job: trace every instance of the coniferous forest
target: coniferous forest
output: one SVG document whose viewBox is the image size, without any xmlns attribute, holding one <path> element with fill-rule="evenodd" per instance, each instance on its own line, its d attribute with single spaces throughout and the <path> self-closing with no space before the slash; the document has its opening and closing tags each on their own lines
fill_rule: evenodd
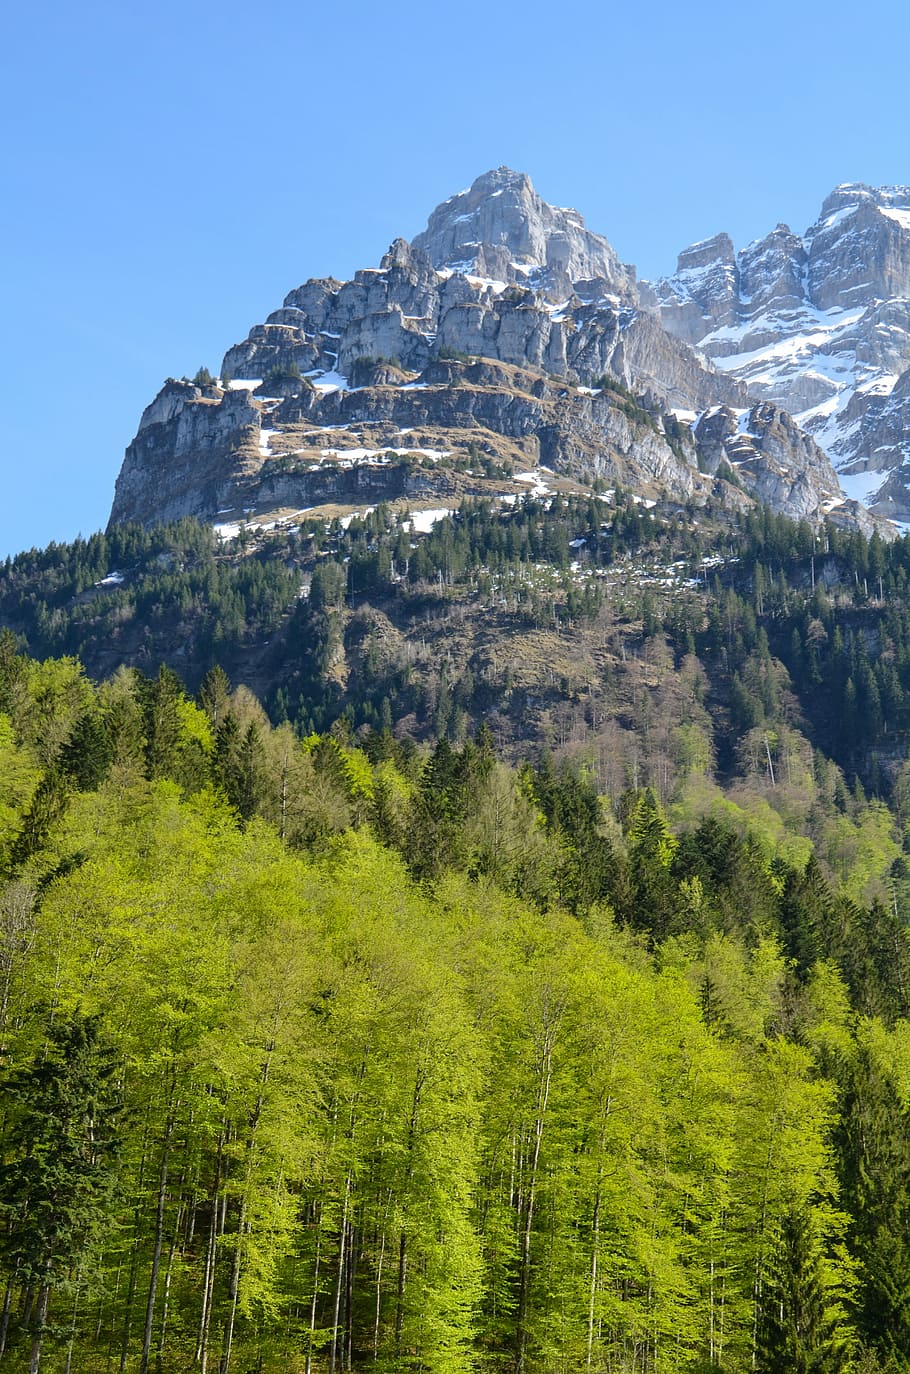
<svg viewBox="0 0 910 1374">
<path fill-rule="evenodd" d="M 474 502 L 415 544 L 387 512 L 224 547 L 190 520 L 148 533 L 132 527 L 6 561 L 0 576 L 0 782 L 0 1369 L 94 1373 L 330 1374 L 367 1369 L 524 1374 L 885 1373 L 910 1369 L 910 767 L 907 763 L 910 544 L 794 524 L 764 512 L 700 523 L 690 512 L 652 512 L 618 493 L 613 500 L 527 501 L 504 514 Z"/>
</svg>

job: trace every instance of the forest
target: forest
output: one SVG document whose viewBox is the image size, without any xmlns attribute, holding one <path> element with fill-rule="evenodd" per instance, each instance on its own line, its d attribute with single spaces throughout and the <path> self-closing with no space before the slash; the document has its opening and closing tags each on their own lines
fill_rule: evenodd
<svg viewBox="0 0 910 1374">
<path fill-rule="evenodd" d="M 0 625 L 12 629 L 34 656 L 77 656 L 95 680 L 111 677 L 124 662 L 153 674 L 164 661 L 194 690 L 216 664 L 257 693 L 274 723 L 290 721 L 299 733 L 325 732 L 344 716 L 351 729 L 388 727 L 427 742 L 444 735 L 457 746 L 494 713 L 499 717 L 498 751 L 518 762 L 570 732 L 591 753 L 603 719 L 626 721 L 651 782 L 678 768 L 667 740 L 658 749 L 644 737 L 641 686 L 631 665 L 667 662 L 677 674 L 696 662 L 707 710 L 697 723 L 721 772 L 735 772 L 734 743 L 757 728 L 771 738 L 792 727 L 868 791 L 887 798 L 910 739 L 910 537 L 888 543 L 827 525 L 820 530 L 756 509 L 734 519 L 722 510 L 650 509 L 620 491 L 551 502 L 527 498 L 510 508 L 471 499 L 416 540 L 401 513 L 384 506 L 348 522 L 306 519 L 297 531 L 247 532 L 224 546 L 209 528 L 188 519 L 146 532 L 135 525 L 7 559 L 0 567 Z M 516 673 L 534 636 L 547 638 L 538 657 L 556 670 Z M 660 703 L 675 729 L 696 723 L 678 703 Z"/>
<path fill-rule="evenodd" d="M 591 766 L 545 749 L 512 766 L 499 758 L 489 728 L 419 742 L 339 715 L 331 729 L 302 736 L 213 666 L 191 696 L 173 670 L 124 668 L 95 684 L 74 657 L 32 658 L 8 630 L 0 646 L 0 1369 L 88 1374 L 186 1371 L 328 1374 L 367 1369 L 489 1374 L 878 1372 L 910 1369 L 910 822 L 901 777 L 879 798 L 782 720 L 761 684 L 783 680 L 756 619 L 784 600 L 773 528 L 748 534 L 763 551 L 765 609 L 721 587 L 716 619 L 692 630 L 685 672 L 712 635 L 743 684 L 742 746 L 722 775 L 693 730 L 665 795 L 626 776 L 604 790 Z M 798 667 L 821 692 L 837 690 L 835 668 L 864 683 L 862 649 L 855 641 L 834 653 L 819 636 Z M 880 577 L 901 577 L 893 554 Z M 818 595 L 813 619 L 834 614 Z M 750 675 L 750 656 L 774 671 Z"/>
</svg>

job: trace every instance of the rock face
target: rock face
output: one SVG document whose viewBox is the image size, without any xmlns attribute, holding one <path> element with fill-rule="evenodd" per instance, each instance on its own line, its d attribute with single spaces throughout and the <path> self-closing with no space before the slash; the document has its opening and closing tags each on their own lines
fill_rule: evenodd
<svg viewBox="0 0 910 1374">
<path fill-rule="evenodd" d="M 786 412 L 768 402 L 762 402 L 740 412 L 725 406 L 711 408 L 700 416 L 693 429 L 700 466 L 712 474 L 722 470 L 725 462 L 749 493 L 776 510 L 786 510 L 791 517 L 817 523 L 824 518 L 871 534 L 877 523 L 857 502 L 844 502 L 838 479 L 826 455 Z"/>
<path fill-rule="evenodd" d="M 722 370 L 746 384 L 752 394 L 786 408 L 833 459 L 847 491 L 869 503 L 873 511 L 910 521 L 910 473 L 902 446 L 905 380 L 910 363 L 910 187 L 872 187 L 850 182 L 840 186 L 825 200 L 818 220 L 800 237 L 783 224 L 736 255 L 724 234 L 681 253 L 676 274 L 652 285 L 642 284 L 642 297 L 670 333 L 710 355 Z"/>
<path fill-rule="evenodd" d="M 137 435 L 128 448 L 117 480 L 110 524 L 135 519 L 146 525 L 190 515 L 208 519 L 231 500 L 231 494 L 242 480 L 258 469 L 261 413 L 246 391 L 223 392 L 217 388 L 203 388 L 170 380 L 143 414 Z"/>
<path fill-rule="evenodd" d="M 605 239 L 589 231 L 576 211 L 551 207 L 538 196 L 527 176 L 499 167 L 436 209 L 413 243 L 396 239 L 377 268 L 357 272 L 352 280 L 312 279 L 289 293 L 281 306 L 226 353 L 218 387 L 169 382 L 145 412 L 118 479 L 111 523 L 137 519 L 147 524 L 187 513 L 213 519 L 229 510 L 348 501 L 358 492 L 380 500 L 383 480 L 388 498 L 454 491 L 451 463 L 472 474 L 481 451 L 506 480 L 514 466 L 540 462 L 565 478 L 588 483 L 598 478 L 655 495 L 704 502 L 712 492 L 737 505 L 746 491 L 785 513 L 817 519 L 845 502 L 828 461 L 777 403 L 763 409 L 725 351 L 726 338 L 741 340 L 746 298 L 754 302 L 750 337 L 778 337 L 767 321 L 799 312 L 808 252 L 785 225 L 738 257 L 725 234 L 685 251 L 673 281 L 642 289 Z M 722 453 L 738 477 L 732 486 L 715 479 Z M 898 255 L 891 255 L 881 272 L 898 273 Z M 712 346 L 718 366 L 692 344 Z M 730 449 L 751 442 L 749 457 Z"/>
<path fill-rule="evenodd" d="M 427 255 L 435 268 L 480 276 L 505 283 L 531 284 L 558 299 L 566 296 L 576 281 L 598 278 L 617 299 L 631 303 L 638 300 L 634 268 L 622 264 L 606 239 L 588 230 L 578 211 L 553 207 L 540 198 L 527 175 L 502 167 L 478 177 L 469 189 L 447 200 L 432 213 L 426 230 L 414 240 L 414 247 Z"/>
</svg>

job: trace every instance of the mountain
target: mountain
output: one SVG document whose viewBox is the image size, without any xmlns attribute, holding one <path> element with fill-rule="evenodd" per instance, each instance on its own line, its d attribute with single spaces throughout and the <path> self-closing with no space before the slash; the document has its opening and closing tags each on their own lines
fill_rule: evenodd
<svg viewBox="0 0 910 1374">
<path fill-rule="evenodd" d="M 641 288 L 641 298 L 673 336 L 699 348 L 727 375 L 744 383 L 752 394 L 787 409 L 834 461 L 842 487 L 877 512 L 901 521 L 910 520 L 910 419 L 905 398 L 910 385 L 910 187 L 871 187 L 858 183 L 841 184 L 824 202 L 818 219 L 801 237 L 784 224 L 737 253 L 726 233 L 692 246 L 679 255 L 676 274 Z"/>
<path fill-rule="evenodd" d="M 739 510 L 757 499 L 794 518 L 829 519 L 870 533 L 875 522 L 842 491 L 826 455 L 784 412 L 699 351 L 665 320 L 605 238 L 589 231 L 577 211 L 547 205 L 524 174 L 500 167 L 439 206 L 412 244 L 397 238 L 376 269 L 359 270 L 350 282 L 314 278 L 288 293 L 282 305 L 223 357 L 220 382 L 202 373 L 192 382 L 170 380 L 145 411 L 118 478 L 110 526 L 134 519 L 147 526 L 189 514 L 210 521 L 290 524 L 303 509 L 354 510 L 385 502 L 449 504 L 467 494 L 514 501 L 530 478 L 546 489 L 628 488 L 643 498 L 703 506 L 712 499 Z"/>
<path fill-rule="evenodd" d="M 523 285 L 532 284 L 556 300 L 571 294 L 575 281 L 599 279 L 618 301 L 637 305 L 638 294 L 634 267 L 621 264 L 609 241 L 587 229 L 580 214 L 574 209 L 553 207 L 540 198 L 527 175 L 502 167 L 479 177 L 470 188 L 445 201 L 430 216 L 426 230 L 414 239 L 413 248 L 426 254 L 435 267 Z"/>
<path fill-rule="evenodd" d="M 910 1137 L 907 1122 L 910 984 L 910 541 L 844 498 L 826 454 L 793 416 L 666 330 L 644 287 L 574 212 L 546 206 L 525 177 L 500 168 L 436 211 L 426 232 L 350 282 L 307 282 L 225 359 L 221 377 L 168 382 L 145 412 L 120 478 L 111 529 L 0 564 L 0 1025 L 6 1105 L 1 1117 L 0 1368 L 144 1369 L 331 1373 L 336 1370 L 729 1372 L 750 1369 L 880 1374 L 910 1368 Z M 737 328 L 743 266 L 728 241 L 690 252 L 685 270 L 715 282 L 699 303 Z M 907 374 L 870 421 L 882 442 L 902 442 Z M 798 301 L 786 243 L 767 269 L 776 300 Z"/>
</svg>

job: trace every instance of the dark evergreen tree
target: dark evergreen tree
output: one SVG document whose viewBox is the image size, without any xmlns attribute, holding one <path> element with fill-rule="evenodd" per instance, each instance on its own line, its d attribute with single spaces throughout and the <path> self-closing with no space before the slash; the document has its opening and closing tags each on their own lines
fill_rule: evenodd
<svg viewBox="0 0 910 1374">
<path fill-rule="evenodd" d="M 248 821 L 257 813 L 267 793 L 269 781 L 268 771 L 261 731 L 255 722 L 251 720 L 241 740 L 237 756 L 237 771 L 235 777 L 235 791 L 231 799 L 243 820 Z"/>
<path fill-rule="evenodd" d="M 118 1094 L 115 1080 L 116 1058 L 94 1019 L 76 1014 L 48 1026 L 46 1048 L 33 1062 L 7 1072 L 0 1082 L 0 1097 L 6 1122 L 3 1163 L 0 1167 L 0 1256 L 8 1275 L 20 1285 L 26 1296 L 19 1322 L 20 1332 L 28 1341 L 28 1374 L 37 1373 L 53 1290 L 77 1278 L 79 1268 L 96 1241 L 111 1197 L 118 1155 Z"/>
<path fill-rule="evenodd" d="M 841 1320 L 825 1278 L 821 1253 L 807 1212 L 792 1207 L 782 1216 L 777 1246 L 765 1284 L 758 1327 L 755 1367 L 759 1374 L 838 1374 L 847 1364 L 849 1357 L 848 1334 Z"/>
<path fill-rule="evenodd" d="M 630 924 L 636 928 L 648 931 L 658 941 L 672 932 L 676 888 L 671 869 L 677 843 L 671 833 L 664 814 L 652 789 L 648 787 L 639 797 L 632 810 L 628 830 L 628 843 L 631 874 L 631 889 L 629 905 L 626 914 Z"/>
<path fill-rule="evenodd" d="M 162 664 L 155 679 L 148 679 L 136 672 L 137 692 L 143 711 L 146 746 L 146 772 L 149 779 L 174 777 L 179 767 L 178 754 L 181 732 L 178 708 L 183 698 L 182 682 L 173 671 Z"/>
<path fill-rule="evenodd" d="M 113 745 L 103 717 L 97 709 L 93 708 L 79 717 L 68 742 L 62 748 L 59 760 L 60 769 L 70 778 L 77 790 L 88 791 L 97 788 L 109 770 L 113 757 Z"/>
<path fill-rule="evenodd" d="M 23 819 L 21 830 L 11 848 L 10 857 L 13 869 L 19 868 L 38 852 L 47 839 L 52 826 L 64 815 L 69 789 L 65 773 L 55 768 L 50 770 L 42 777 Z"/>
<path fill-rule="evenodd" d="M 0 713 L 12 715 L 19 695 L 23 687 L 27 668 L 26 661 L 19 653 L 19 644 L 17 638 L 9 628 L 2 628 L 0 632 Z"/>
<path fill-rule="evenodd" d="M 841 1182 L 841 1199 L 852 1218 L 848 1240 L 862 1265 L 863 1284 L 858 1303 L 858 1324 L 868 1343 L 902 1369 L 910 1368 L 910 1121 L 893 1082 L 868 1050 L 862 1049 L 845 1069 L 839 1124 L 835 1133 Z"/>
<path fill-rule="evenodd" d="M 230 680 L 220 665 L 215 665 L 205 675 L 199 688 L 198 697 L 199 704 L 208 716 L 213 728 L 217 728 L 228 708 L 231 689 Z"/>
</svg>

